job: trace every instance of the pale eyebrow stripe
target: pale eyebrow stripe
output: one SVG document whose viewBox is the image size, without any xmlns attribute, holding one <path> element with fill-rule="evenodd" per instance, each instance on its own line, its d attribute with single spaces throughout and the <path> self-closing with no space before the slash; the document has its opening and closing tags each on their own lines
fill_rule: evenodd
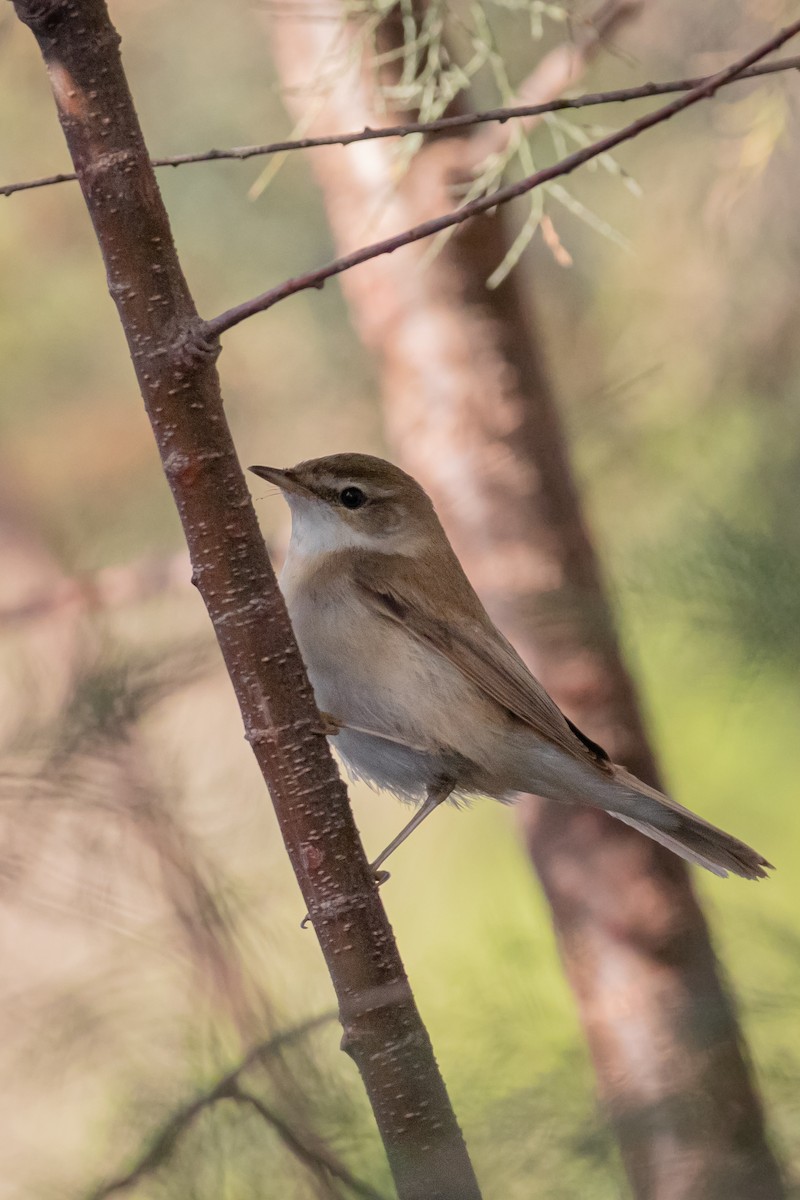
<svg viewBox="0 0 800 1200">
<path fill-rule="evenodd" d="M 377 487 L 371 480 L 361 480 L 353 478 L 342 477 L 335 479 L 331 476 L 319 480 L 316 486 L 322 491 L 328 491 L 337 496 L 346 487 L 357 487 L 367 491 L 368 499 L 391 499 L 394 494 L 394 490 Z"/>
</svg>

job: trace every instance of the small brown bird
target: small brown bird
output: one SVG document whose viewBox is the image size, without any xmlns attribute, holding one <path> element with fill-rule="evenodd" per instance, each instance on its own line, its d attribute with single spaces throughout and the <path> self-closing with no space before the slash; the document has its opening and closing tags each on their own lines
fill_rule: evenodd
<svg viewBox="0 0 800 1200">
<path fill-rule="evenodd" d="M 372 865 L 377 868 L 425 817 L 448 798 L 458 799 L 482 793 L 505 802 L 520 791 L 605 810 L 686 859 L 724 877 L 729 872 L 751 879 L 765 877 L 770 864 L 752 848 L 697 816 L 611 762 L 607 754 L 567 719 L 494 625 L 467 578 L 422 487 L 400 468 L 370 455 L 342 454 L 304 462 L 288 470 L 256 466 L 251 471 L 281 488 L 292 512 L 292 534 L 280 582 L 319 708 L 329 717 L 337 750 L 352 775 L 421 805 L 414 817 Z"/>
</svg>

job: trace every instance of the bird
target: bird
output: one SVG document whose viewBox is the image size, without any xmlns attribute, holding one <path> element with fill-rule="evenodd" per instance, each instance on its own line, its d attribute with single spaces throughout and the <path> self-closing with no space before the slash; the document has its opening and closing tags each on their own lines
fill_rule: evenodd
<svg viewBox="0 0 800 1200">
<path fill-rule="evenodd" d="M 279 582 L 297 641 L 327 732 L 350 776 L 416 804 L 416 813 L 371 865 L 380 882 L 388 876 L 381 865 L 445 800 L 459 804 L 481 794 L 506 803 L 525 792 L 559 802 L 601 809 L 687 860 L 723 877 L 765 878 L 772 865 L 759 853 L 629 773 L 567 718 L 495 625 L 466 576 L 424 488 L 400 467 L 372 455 L 341 453 L 304 461 L 290 468 L 251 466 L 249 471 L 278 487 L 291 508 L 291 535 Z"/>
</svg>

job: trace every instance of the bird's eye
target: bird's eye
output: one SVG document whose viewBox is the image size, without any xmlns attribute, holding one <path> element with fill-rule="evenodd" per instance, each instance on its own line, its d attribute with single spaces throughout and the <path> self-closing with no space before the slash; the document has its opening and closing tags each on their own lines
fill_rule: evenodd
<svg viewBox="0 0 800 1200">
<path fill-rule="evenodd" d="M 361 508 L 366 502 L 367 498 L 364 492 L 359 487 L 353 486 L 348 486 L 343 489 L 340 494 L 340 500 L 343 506 L 351 510 Z"/>
</svg>

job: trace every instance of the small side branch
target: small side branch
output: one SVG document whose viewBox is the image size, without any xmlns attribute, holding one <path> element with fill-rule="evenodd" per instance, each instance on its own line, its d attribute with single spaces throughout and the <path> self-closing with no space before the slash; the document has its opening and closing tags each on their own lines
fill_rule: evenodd
<svg viewBox="0 0 800 1200">
<path fill-rule="evenodd" d="M 177 167 L 217 161 L 241 161 L 282 153 L 332 146 L 345 146 L 364 141 L 388 138 L 403 138 L 413 134 L 449 133 L 473 126 L 495 122 L 502 124 L 511 120 L 535 118 L 551 113 L 617 103 L 623 103 L 683 92 L 699 87 L 711 77 L 705 76 L 660 82 L 650 82 L 633 87 L 586 94 L 571 98 L 558 98 L 547 102 L 499 107 L 478 112 L 441 118 L 432 121 L 413 122 L 378 128 L 366 127 L 360 131 L 226 148 L 213 148 L 200 152 L 154 158 L 150 162 L 154 168 Z M 75 172 L 64 172 L 29 180 L 0 185 L 0 196 L 10 196 L 17 193 L 77 181 Z M 727 83 L 735 83 L 758 77 L 800 69 L 800 55 L 754 66 L 731 78 Z"/>
<path fill-rule="evenodd" d="M 794 22 L 716 75 L 707 78 L 683 96 L 600 140 L 569 155 L 553 165 L 463 205 L 457 210 L 429 220 L 394 236 L 361 248 L 322 267 L 288 280 L 265 292 L 226 311 L 206 323 L 207 337 L 215 338 L 245 320 L 304 290 L 322 288 L 326 281 L 365 262 L 456 226 L 527 193 L 552 180 L 569 175 L 577 168 L 662 123 L 700 101 L 711 97 L 718 90 L 760 59 L 773 52 L 800 32 L 800 20 Z"/>
</svg>

